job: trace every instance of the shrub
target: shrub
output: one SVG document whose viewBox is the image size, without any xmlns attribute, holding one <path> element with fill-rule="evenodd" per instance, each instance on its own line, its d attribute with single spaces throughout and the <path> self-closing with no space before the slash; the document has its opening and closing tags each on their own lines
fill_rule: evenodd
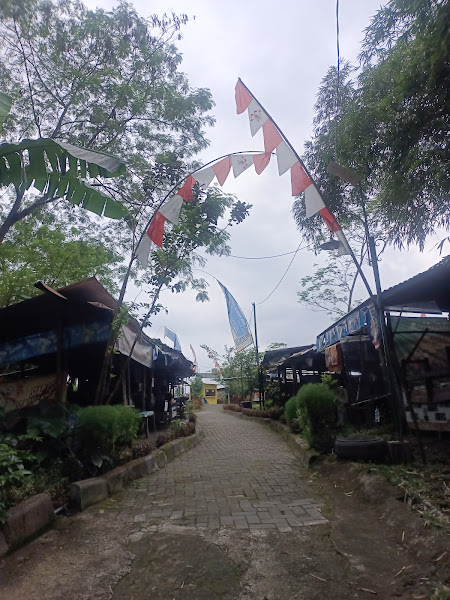
<svg viewBox="0 0 450 600">
<path fill-rule="evenodd" d="M 22 450 L 17 447 L 20 440 L 10 435 L 0 436 L 0 524 L 5 522 L 7 517 L 7 509 L 26 498 L 32 493 L 34 480 L 32 473 L 24 467 L 27 462 L 33 462 L 33 455 L 27 450 Z M 28 436 L 20 436 L 24 438 Z"/>
<path fill-rule="evenodd" d="M 298 417 L 300 426 L 302 430 L 302 434 L 309 443 L 311 447 L 321 452 L 329 452 L 333 448 L 335 429 L 337 421 L 336 410 L 336 406 L 332 389 L 325 383 L 307 384 L 301 387 L 297 395 Z"/>
<path fill-rule="evenodd" d="M 273 406 L 269 408 L 268 413 L 268 417 L 272 419 L 273 420 L 280 420 L 280 419 L 284 412 L 283 408 L 279 406 Z"/>
<path fill-rule="evenodd" d="M 287 424 L 290 425 L 291 421 L 298 416 L 298 403 L 297 396 L 293 396 L 286 402 L 284 410 L 284 415 L 286 419 Z"/>
<path fill-rule="evenodd" d="M 242 408 L 239 406 L 235 404 L 227 404 L 222 406 L 224 410 L 229 410 L 235 412 L 242 412 Z"/>
<path fill-rule="evenodd" d="M 132 451 L 132 457 L 133 459 L 141 457 L 144 457 L 152 453 L 153 447 L 153 445 L 148 441 L 144 441 L 133 446 Z"/>
<path fill-rule="evenodd" d="M 103 452 L 106 454 L 110 454 L 114 452 L 116 444 L 121 445 L 127 445 L 132 443 L 132 440 L 136 438 L 141 418 L 138 411 L 132 408 L 121 405 L 114 406 L 90 406 L 80 409 L 77 415 L 77 434 L 80 441 L 88 452 Z"/>
</svg>

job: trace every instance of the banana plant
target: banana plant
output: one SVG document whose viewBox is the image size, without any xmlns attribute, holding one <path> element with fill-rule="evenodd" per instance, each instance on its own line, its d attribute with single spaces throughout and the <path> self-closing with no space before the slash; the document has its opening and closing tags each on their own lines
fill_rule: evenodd
<svg viewBox="0 0 450 600">
<path fill-rule="evenodd" d="M 101 216 L 118 219 L 126 215 L 127 211 L 121 203 L 116 201 L 88 183 L 86 179 L 115 177 L 125 174 L 126 168 L 123 161 L 105 153 L 84 149 L 68 143 L 48 138 L 26 139 L 16 144 L 4 143 L 0 145 L 0 187 L 14 185 L 16 196 L 12 208 L 0 227 L 0 243 L 13 225 L 40 207 L 64 197 L 70 202 Z M 11 99 L 0 91 L 0 128 L 11 107 Z M 25 208 L 22 204 L 25 192 L 32 187 L 39 192 Z"/>
</svg>

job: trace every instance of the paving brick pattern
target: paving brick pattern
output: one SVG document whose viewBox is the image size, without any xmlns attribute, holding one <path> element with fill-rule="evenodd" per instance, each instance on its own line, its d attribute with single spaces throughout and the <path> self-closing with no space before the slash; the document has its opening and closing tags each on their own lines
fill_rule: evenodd
<svg viewBox="0 0 450 600">
<path fill-rule="evenodd" d="M 147 526 L 160 525 L 164 522 L 213 529 L 229 527 L 241 530 L 275 530 L 287 532 L 300 527 L 327 523 L 321 512 L 322 502 L 311 493 L 310 484 L 306 483 L 308 472 L 304 469 L 278 434 L 258 423 L 253 423 L 225 413 L 220 406 L 207 406 L 199 414 L 199 422 L 206 438 L 196 447 L 172 461 L 162 470 L 141 482 L 140 487 L 130 488 L 125 492 L 119 511 L 119 518 Z"/>
</svg>

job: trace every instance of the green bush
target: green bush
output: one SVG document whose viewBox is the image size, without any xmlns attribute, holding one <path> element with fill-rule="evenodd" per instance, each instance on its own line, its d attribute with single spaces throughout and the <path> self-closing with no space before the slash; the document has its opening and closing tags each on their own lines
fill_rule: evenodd
<svg viewBox="0 0 450 600">
<path fill-rule="evenodd" d="M 287 424 L 290 425 L 291 421 L 298 416 L 298 401 L 297 396 L 293 396 L 285 403 L 284 413 Z"/>
<path fill-rule="evenodd" d="M 298 416 L 299 422 L 303 437 L 307 440 L 311 447 L 321 452 L 330 452 L 334 443 L 335 428 L 337 422 L 336 407 L 333 390 L 325 383 L 313 384 L 312 382 L 301 387 L 297 395 Z"/>
<path fill-rule="evenodd" d="M 0 525 L 6 521 L 8 508 L 20 502 L 29 495 L 29 490 L 33 488 L 33 473 L 25 468 L 26 464 L 35 462 L 34 457 L 30 451 L 19 449 L 20 440 L 29 436 L 20 436 L 16 438 L 11 435 L 2 435 L 0 438 Z"/>
<path fill-rule="evenodd" d="M 122 446 L 131 444 L 136 437 L 141 419 L 138 411 L 132 408 L 121 405 L 115 406 L 88 406 L 80 409 L 77 415 L 77 437 L 87 452 L 102 452 L 108 455 L 114 452 L 116 445 Z"/>
</svg>

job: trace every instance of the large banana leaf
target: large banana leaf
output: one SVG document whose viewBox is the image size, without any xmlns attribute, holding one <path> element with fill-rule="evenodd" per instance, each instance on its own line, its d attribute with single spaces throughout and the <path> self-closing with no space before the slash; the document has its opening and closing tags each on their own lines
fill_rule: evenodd
<svg viewBox="0 0 450 600">
<path fill-rule="evenodd" d="M 9 113 L 11 108 L 12 100 L 12 98 L 6 94 L 0 91 L 0 129 L 2 128 L 4 121 L 6 117 Z"/>
<path fill-rule="evenodd" d="M 71 144 L 46 138 L 40 138 L 35 140 L 26 139 L 17 144 L 0 143 L 0 186 L 6 186 L 12 184 L 17 188 L 26 189 L 33 186 L 48 197 L 66 197 L 71 203 L 76 204 L 99 215 L 117 219 L 125 215 L 127 210 L 122 205 L 82 180 L 88 176 L 92 178 L 98 176 L 105 178 L 115 177 L 124 174 L 126 170 L 125 164 L 120 160 L 107 154 L 80 148 Z"/>
</svg>

